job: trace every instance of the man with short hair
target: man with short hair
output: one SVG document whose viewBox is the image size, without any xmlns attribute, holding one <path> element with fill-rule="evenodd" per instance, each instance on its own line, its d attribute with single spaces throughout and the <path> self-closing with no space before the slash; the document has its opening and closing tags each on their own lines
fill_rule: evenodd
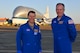
<svg viewBox="0 0 80 53">
<path fill-rule="evenodd" d="M 17 32 L 16 38 L 17 48 L 17 53 L 41 53 L 42 52 L 41 49 L 41 35 L 39 27 L 35 24 L 35 20 L 36 14 L 34 11 L 29 11 L 28 14 L 28 18 L 29 18 L 28 22 L 20 26 L 20 27 Z"/>
<path fill-rule="evenodd" d="M 51 24 L 53 33 L 54 35 L 54 53 L 72 53 L 72 44 L 75 40 L 77 34 L 75 26 L 73 20 L 69 17 L 64 14 L 65 9 L 65 5 L 63 3 L 59 3 L 56 5 L 56 9 L 57 17 L 53 19 Z"/>
</svg>

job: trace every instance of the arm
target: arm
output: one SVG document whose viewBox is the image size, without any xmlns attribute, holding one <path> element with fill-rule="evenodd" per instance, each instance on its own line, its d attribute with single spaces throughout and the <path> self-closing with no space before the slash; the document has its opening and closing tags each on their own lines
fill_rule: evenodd
<svg viewBox="0 0 80 53">
<path fill-rule="evenodd" d="M 74 23 L 72 19 L 69 19 L 68 22 L 68 30 L 70 38 L 71 41 L 74 42 L 76 38 L 77 33 L 76 30 Z"/>
<path fill-rule="evenodd" d="M 16 43 L 17 49 L 17 53 L 21 53 L 21 38 L 22 32 L 22 28 L 20 27 L 17 32 L 16 37 Z"/>
<path fill-rule="evenodd" d="M 51 26 L 52 32 L 53 34 L 53 21 L 52 19 Z"/>
<path fill-rule="evenodd" d="M 41 38 L 42 40 L 41 36 L 41 32 L 39 28 L 39 53 L 42 53 L 41 42 Z"/>
</svg>

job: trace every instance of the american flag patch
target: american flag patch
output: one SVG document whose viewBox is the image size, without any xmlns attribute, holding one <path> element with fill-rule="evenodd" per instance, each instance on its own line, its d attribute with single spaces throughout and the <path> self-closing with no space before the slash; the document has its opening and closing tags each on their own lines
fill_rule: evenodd
<svg viewBox="0 0 80 53">
<path fill-rule="evenodd" d="M 73 20 L 68 20 L 68 24 L 74 24 Z"/>
</svg>

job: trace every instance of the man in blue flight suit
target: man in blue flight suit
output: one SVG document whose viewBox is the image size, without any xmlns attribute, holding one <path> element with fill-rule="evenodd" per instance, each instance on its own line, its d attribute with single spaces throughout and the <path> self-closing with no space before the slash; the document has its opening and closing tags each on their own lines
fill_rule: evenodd
<svg viewBox="0 0 80 53">
<path fill-rule="evenodd" d="M 18 30 L 16 37 L 17 49 L 17 53 L 41 53 L 41 35 L 39 27 L 35 24 L 35 20 L 36 14 L 34 11 L 29 11 L 28 14 L 28 18 L 29 18 L 28 22 L 20 26 L 20 28 Z"/>
<path fill-rule="evenodd" d="M 54 35 L 54 53 L 72 53 L 72 44 L 75 40 L 77 34 L 75 26 L 73 20 L 69 17 L 64 14 L 65 7 L 63 3 L 59 3 L 56 5 L 56 9 L 57 17 L 52 20 L 52 25 L 51 23 L 52 29 L 52 31 Z"/>
</svg>

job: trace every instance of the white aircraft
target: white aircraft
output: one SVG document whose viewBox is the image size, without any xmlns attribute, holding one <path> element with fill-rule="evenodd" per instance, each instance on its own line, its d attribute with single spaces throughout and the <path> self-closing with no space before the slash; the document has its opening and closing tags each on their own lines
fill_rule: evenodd
<svg viewBox="0 0 80 53">
<path fill-rule="evenodd" d="M 47 6 L 46 13 L 44 15 L 39 12 L 36 10 L 32 8 L 20 6 L 19 6 L 16 8 L 15 9 L 13 13 L 12 23 L 15 25 L 20 25 L 26 23 L 28 21 L 27 14 L 28 12 L 32 10 L 36 12 L 36 17 L 35 22 L 39 25 L 51 24 L 50 23 L 51 19 L 49 19 L 49 8 Z"/>
</svg>

